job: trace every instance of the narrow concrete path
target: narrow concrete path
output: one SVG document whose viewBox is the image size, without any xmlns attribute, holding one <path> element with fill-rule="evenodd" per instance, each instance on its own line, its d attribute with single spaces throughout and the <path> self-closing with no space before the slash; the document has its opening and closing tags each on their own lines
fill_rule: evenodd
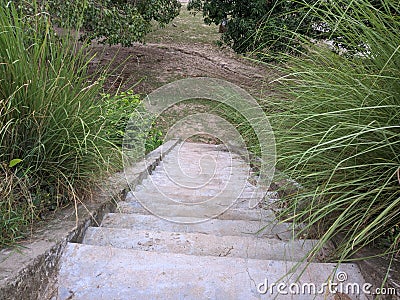
<svg viewBox="0 0 400 300">
<path fill-rule="evenodd" d="M 191 143 L 183 143 L 175 147 L 146 179 L 120 203 L 116 212 L 107 214 L 99 227 L 89 227 L 81 243 L 69 243 L 63 255 L 58 280 L 58 299 L 272 299 L 367 299 L 362 295 L 348 295 L 349 298 L 335 298 L 325 285 L 325 293 L 316 293 L 310 285 L 315 285 L 317 292 L 329 279 L 339 284 L 346 283 L 336 274 L 345 274 L 350 282 L 362 285 L 364 281 L 357 266 L 353 264 L 342 264 L 338 266 L 332 263 L 307 262 L 303 259 L 317 241 L 294 239 L 296 229 L 291 224 L 278 223 L 273 212 L 262 207 L 263 199 L 248 179 L 251 174 L 249 167 L 238 155 L 227 152 L 220 146 Z M 299 288 L 297 295 L 290 295 L 290 283 L 293 291 Z M 277 283 L 286 283 L 286 289 L 278 288 Z"/>
</svg>

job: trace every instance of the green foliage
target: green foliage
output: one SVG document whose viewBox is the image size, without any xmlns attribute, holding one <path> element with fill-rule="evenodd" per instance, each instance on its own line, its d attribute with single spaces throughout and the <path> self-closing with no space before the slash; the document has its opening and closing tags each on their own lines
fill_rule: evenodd
<svg viewBox="0 0 400 300">
<path fill-rule="evenodd" d="M 339 52 L 344 48 L 351 50 L 350 54 L 360 51 L 365 51 L 365 45 L 359 36 L 346 37 L 335 25 L 340 18 L 345 22 L 350 20 L 336 14 L 339 8 L 346 15 L 358 20 L 366 25 L 370 26 L 365 16 L 360 16 L 358 7 L 363 6 L 359 2 L 349 1 L 300 0 L 296 1 L 276 0 L 271 1 L 259 0 L 250 1 L 246 0 L 190 0 L 188 9 L 195 12 L 201 11 L 206 24 L 220 24 L 225 18 L 227 22 L 227 30 L 222 36 L 222 40 L 234 50 L 239 53 L 252 53 L 264 61 L 277 60 L 281 54 L 298 54 L 306 50 L 302 47 L 303 41 L 330 39 Z M 395 13 L 395 9 L 388 7 L 383 0 L 371 0 L 367 2 L 375 11 Z"/>
<path fill-rule="evenodd" d="M 0 232 L 0 246 L 7 245 L 24 236 L 29 225 L 47 212 L 55 209 L 80 195 L 100 176 L 117 167 L 120 157 L 116 147 L 105 139 L 103 111 L 101 106 L 95 105 L 102 87 L 102 79 L 96 80 L 87 75 L 87 67 L 90 60 L 84 47 L 79 46 L 78 41 L 68 34 L 61 40 L 55 36 L 49 16 L 41 11 L 35 1 L 26 11 L 16 10 L 10 2 L 0 0 Z"/>
<path fill-rule="evenodd" d="M 105 108 L 105 112 L 104 116 L 106 121 L 105 130 L 107 139 L 111 141 L 120 147 L 122 147 L 123 142 L 128 123 L 131 120 L 135 120 L 135 125 L 139 130 L 136 131 L 135 135 L 142 135 L 136 137 L 138 143 L 144 143 L 146 152 L 149 152 L 155 149 L 162 144 L 162 132 L 153 123 L 149 132 L 142 132 L 139 127 L 147 128 L 146 120 L 143 119 L 141 113 L 143 108 L 140 95 L 136 94 L 131 90 L 130 91 L 117 93 L 116 95 L 104 94 L 101 106 Z"/>
<path fill-rule="evenodd" d="M 277 0 L 273 1 L 257 0 L 252 1 L 244 0 L 231 0 L 227 1 L 211 0 L 191 0 L 187 8 L 196 12 L 202 11 L 204 18 L 205 24 L 220 24 L 223 19 L 227 18 L 227 30 L 222 37 L 223 41 L 239 53 L 254 51 L 271 51 L 272 53 L 290 51 L 292 47 L 300 45 L 293 34 L 295 32 L 317 37 L 321 36 L 323 33 L 311 26 L 315 21 L 312 16 L 308 14 L 309 8 L 303 4 L 312 4 L 318 2 L 317 0 L 291 1 L 285 1 Z"/>
<path fill-rule="evenodd" d="M 145 147 L 146 153 L 148 153 L 154 150 L 163 144 L 163 132 L 153 123 L 151 128 L 148 134 L 147 135 L 145 143 Z"/>
<path fill-rule="evenodd" d="M 126 92 L 121 92 L 115 95 L 105 94 L 103 96 L 103 103 L 100 104 L 105 108 L 105 113 L 104 115 L 106 122 L 105 132 L 109 140 L 111 140 L 118 145 L 122 147 L 123 136 L 124 138 L 125 130 L 126 126 L 130 118 L 131 114 L 135 112 L 141 100 L 140 95 L 132 93 L 134 91 L 128 91 Z"/>
<path fill-rule="evenodd" d="M 360 49 L 353 55 L 340 55 L 321 45 L 308 44 L 309 51 L 300 57 L 291 57 L 282 72 L 286 75 L 279 79 L 285 100 L 277 101 L 276 108 L 281 112 L 270 117 L 278 143 L 279 165 L 286 174 L 300 183 L 303 188 L 282 200 L 282 217 L 297 223 L 306 222 L 305 232 L 310 229 L 316 230 L 321 240 L 313 255 L 327 242 L 337 237 L 339 242 L 335 255 L 336 259 L 346 259 L 363 246 L 385 241 L 386 245 L 382 253 L 395 253 L 399 251 L 400 233 L 400 124 L 400 50 L 398 33 L 400 29 L 400 7 L 397 0 L 381 0 L 382 9 L 378 9 L 368 1 L 361 0 L 352 3 L 335 1 L 336 5 L 323 12 L 338 35 L 342 35 L 350 49 Z M 359 48 L 359 41 L 363 42 L 366 48 Z"/>
<path fill-rule="evenodd" d="M 84 30 L 84 34 L 83 38 L 91 40 L 98 39 L 103 43 L 111 45 L 120 43 L 124 46 L 130 46 L 135 42 L 143 42 L 145 37 L 152 29 L 152 21 L 156 21 L 159 25 L 163 26 L 168 23 L 179 14 L 181 3 L 177 0 L 156 0 L 152 1 L 142 0 L 137 1 L 123 0 L 116 1 L 110 0 L 73 0 L 69 1 L 57 0 L 48 0 L 48 5 L 50 13 L 55 16 L 58 22 L 61 27 L 71 27 Z"/>
<path fill-rule="evenodd" d="M 23 161 L 20 159 L 12 159 L 9 164 L 10 169 L 11 168 L 15 166 L 21 162 Z"/>
</svg>

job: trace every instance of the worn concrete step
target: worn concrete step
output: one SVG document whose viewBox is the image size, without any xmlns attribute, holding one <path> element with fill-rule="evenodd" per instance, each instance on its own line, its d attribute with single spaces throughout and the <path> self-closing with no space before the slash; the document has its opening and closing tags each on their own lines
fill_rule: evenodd
<svg viewBox="0 0 400 300">
<path fill-rule="evenodd" d="M 159 190 L 174 193 L 182 191 L 183 192 L 190 192 L 197 191 L 200 195 L 201 193 L 220 192 L 221 190 L 232 191 L 242 191 L 249 194 L 255 190 L 255 187 L 244 181 L 236 182 L 222 182 L 218 184 L 207 185 L 203 187 L 195 184 L 191 186 L 184 186 L 176 184 L 167 178 L 160 180 L 153 180 L 151 176 L 143 180 L 142 184 L 136 187 L 135 191 L 145 190 L 150 191 Z"/>
<path fill-rule="evenodd" d="M 185 153 L 185 151 L 179 152 L 175 151 L 170 153 L 171 154 L 162 161 L 168 163 L 180 162 L 184 162 L 189 161 L 197 165 L 212 163 L 222 164 L 227 165 L 231 163 L 241 163 L 245 162 L 238 156 L 231 155 L 228 153 L 224 153 L 216 151 L 192 151 Z"/>
<path fill-rule="evenodd" d="M 240 177 L 222 178 L 199 178 L 181 177 L 177 178 L 171 177 L 171 178 L 166 175 L 159 176 L 157 175 L 153 175 L 144 182 L 154 183 L 158 186 L 172 186 L 185 184 L 186 185 L 191 185 L 197 187 L 209 188 L 210 187 L 218 187 L 231 186 L 236 187 L 238 184 L 242 188 L 247 185 L 247 177 L 239 178 Z"/>
<path fill-rule="evenodd" d="M 226 191 L 224 191 L 218 194 L 212 194 L 207 196 L 203 193 L 199 194 L 194 192 L 192 195 L 185 194 L 179 195 L 171 195 L 167 193 L 153 191 L 152 193 L 144 192 L 137 192 L 133 193 L 128 197 L 131 199 L 137 200 L 147 207 L 157 205 L 174 205 L 179 204 L 186 205 L 184 204 L 191 205 L 199 206 L 201 205 L 213 207 L 219 207 L 224 209 L 235 204 L 236 200 L 241 199 L 250 199 L 240 197 L 240 193 L 233 193 Z"/>
<path fill-rule="evenodd" d="M 226 257 L 196 256 L 180 254 L 162 253 L 86 245 L 68 243 L 62 257 L 58 283 L 58 299 L 96 300 L 157 299 L 273 299 L 278 293 L 277 286 L 273 283 L 286 283 L 287 289 L 279 288 L 285 292 L 289 292 L 288 286 L 295 283 L 306 286 L 312 283 L 319 287 L 327 282 L 329 278 L 334 278 L 335 264 L 322 264 L 310 263 L 301 274 L 302 267 L 289 278 L 283 275 L 291 270 L 296 263 L 286 261 L 249 259 Z M 345 272 L 351 282 L 363 284 L 364 280 L 359 270 L 355 264 L 341 264 L 336 272 Z M 305 300 L 314 299 L 314 295 L 307 293 L 295 296 L 291 295 L 279 295 L 278 299 L 288 299 Z M 333 295 L 327 296 L 319 294 L 315 299 L 334 299 Z M 273 293 L 259 294 L 263 291 L 267 285 Z M 351 299 L 365 299 L 365 296 L 351 295 Z"/>
<path fill-rule="evenodd" d="M 147 187 L 145 188 L 136 189 L 134 192 L 128 192 L 126 198 L 129 199 L 136 199 L 146 197 L 152 198 L 156 198 L 160 196 L 165 196 L 175 200 L 185 202 L 190 199 L 196 199 L 199 201 L 206 201 L 212 198 L 217 198 L 224 202 L 227 198 L 232 200 L 232 196 L 238 195 L 238 193 L 229 191 L 213 190 L 180 189 L 167 188 L 151 189 Z M 255 192 L 245 191 L 241 193 L 240 192 L 238 198 L 243 199 L 248 199 L 253 198 Z M 269 196 L 264 194 L 262 195 Z"/>
<path fill-rule="evenodd" d="M 235 197 L 243 199 L 251 199 L 260 195 L 255 193 L 255 191 L 240 191 L 228 189 L 203 189 L 177 188 L 166 186 L 144 186 L 146 187 L 136 188 L 133 195 L 148 194 L 149 196 L 164 195 L 174 198 L 197 197 L 206 199 L 218 196 L 222 199 Z"/>
<path fill-rule="evenodd" d="M 176 162 L 168 162 L 164 161 L 153 171 L 158 172 L 176 173 L 178 176 L 182 172 L 188 174 L 198 174 L 204 172 L 204 174 L 208 174 L 217 175 L 215 174 L 228 175 L 230 174 L 235 175 L 248 175 L 250 170 L 246 163 L 237 161 L 230 164 L 225 163 L 223 164 L 204 164 L 200 165 L 200 166 L 193 162 L 189 162 L 181 163 L 178 166 Z"/>
<path fill-rule="evenodd" d="M 151 195 L 159 194 L 162 193 L 162 194 L 174 197 L 175 196 L 190 197 L 194 196 L 201 197 L 208 197 L 212 196 L 226 197 L 230 193 L 236 195 L 239 193 L 239 198 L 247 199 L 257 197 L 261 199 L 264 197 L 268 197 L 272 195 L 272 193 L 265 190 L 258 189 L 255 187 L 250 185 L 246 185 L 242 190 L 233 189 L 225 188 L 227 189 L 215 188 L 207 188 L 207 189 L 175 187 L 166 185 L 164 186 L 158 186 L 153 183 L 149 182 L 149 179 L 146 179 L 143 184 L 139 185 L 135 188 L 134 193 L 138 193 L 142 192 Z M 277 196 L 274 194 L 273 199 Z"/>
<path fill-rule="evenodd" d="M 172 151 L 169 156 L 164 159 L 164 161 L 175 161 L 179 159 L 183 161 L 188 160 L 196 162 L 196 163 L 202 160 L 206 162 L 211 162 L 211 161 L 224 163 L 237 162 L 245 162 L 240 156 L 226 152 L 214 151 L 215 150 L 207 151 L 201 150 L 199 151 L 185 151 L 179 151 L 181 152 L 176 151 Z"/>
<path fill-rule="evenodd" d="M 218 158 L 219 157 L 228 157 L 237 158 L 241 156 L 236 153 L 227 151 L 224 151 L 215 146 L 211 147 L 201 147 L 203 146 L 198 147 L 197 145 L 192 146 L 185 142 L 185 143 L 181 144 L 182 146 L 183 147 L 178 147 L 173 149 L 173 151 L 171 151 L 171 155 L 184 156 L 191 157 L 191 155 L 196 155 L 198 156 L 210 154 Z"/>
<path fill-rule="evenodd" d="M 206 182 L 214 183 L 227 182 L 231 180 L 235 180 L 240 182 L 244 181 L 245 183 L 250 176 L 245 174 L 228 174 L 230 173 L 225 174 L 219 173 L 211 174 L 207 173 L 197 174 L 191 173 L 193 174 L 181 174 L 177 172 L 167 172 L 161 171 L 152 173 L 152 181 L 159 181 L 163 182 L 168 179 L 172 181 L 178 181 L 176 182 L 185 181 L 189 183 L 208 183 Z"/>
<path fill-rule="evenodd" d="M 207 152 L 197 153 L 188 153 L 188 154 L 173 152 L 163 159 L 162 164 L 164 165 L 168 165 L 170 164 L 175 167 L 180 166 L 183 168 L 189 168 L 186 164 L 187 162 L 191 165 L 197 167 L 213 169 L 217 166 L 218 167 L 244 167 L 248 166 L 248 163 L 239 157 L 234 157 L 227 155 L 222 155 L 216 152 L 212 152 L 206 153 Z"/>
<path fill-rule="evenodd" d="M 131 192 L 127 194 L 126 201 L 138 201 L 147 202 L 148 199 L 166 197 L 176 201 L 190 203 L 197 203 L 207 201 L 211 201 L 215 203 L 219 202 L 224 205 L 234 203 L 235 207 L 251 208 L 260 203 L 269 203 L 271 197 L 274 198 L 276 197 L 274 193 L 252 189 L 244 189 L 243 192 L 239 191 L 233 191 L 228 189 L 224 190 L 191 189 L 186 189 L 182 188 L 178 189 L 172 187 L 140 186 L 132 194 Z"/>
<path fill-rule="evenodd" d="M 256 259 L 263 259 L 289 261 L 299 261 L 304 260 L 308 253 L 318 242 L 314 240 L 300 240 L 282 241 L 275 239 L 270 239 L 247 236 L 218 236 L 210 234 L 139 230 L 133 231 L 129 229 L 94 227 L 89 227 L 86 233 L 82 243 L 91 245 L 104 246 L 167 253 L 180 253 L 190 255 L 227 257 L 238 257 Z"/>
<path fill-rule="evenodd" d="M 165 176 L 157 178 L 157 177 L 152 176 L 148 179 L 152 184 L 158 187 L 165 187 L 163 186 L 179 188 L 204 189 L 213 189 L 218 190 L 230 188 L 235 190 L 242 189 L 247 185 L 247 179 L 223 179 L 215 178 L 211 179 L 206 179 L 182 178 L 168 178 Z"/>
<path fill-rule="evenodd" d="M 199 205 L 193 206 L 174 204 L 170 204 L 154 203 L 154 206 L 148 205 L 147 204 L 145 209 L 138 201 L 131 201 L 129 202 L 119 202 L 116 212 L 123 213 L 150 214 L 156 213 L 164 216 L 175 217 L 173 216 L 182 217 L 186 216 L 204 218 L 204 217 L 211 218 L 215 217 L 219 219 L 243 220 L 258 221 L 262 220 L 267 221 L 275 221 L 275 215 L 271 210 L 261 209 L 252 209 L 238 208 L 237 204 L 230 207 L 226 207 L 206 205 Z"/>
<path fill-rule="evenodd" d="M 178 232 L 193 232 L 211 234 L 220 236 L 227 235 L 241 236 L 256 235 L 260 237 L 277 238 L 283 240 L 289 240 L 294 238 L 294 229 L 292 224 L 287 223 L 275 224 L 275 222 L 236 220 L 227 220 L 213 219 L 204 221 L 204 218 L 184 217 L 173 217 L 173 223 L 152 215 L 110 213 L 106 214 L 101 224 L 102 227 L 115 228 L 124 228 L 136 230 L 156 230 Z"/>
<path fill-rule="evenodd" d="M 220 150 L 215 147 L 201 148 L 195 147 L 191 149 L 184 149 L 184 151 L 181 150 L 176 148 L 174 150 L 172 153 L 175 155 L 186 157 L 192 157 L 192 153 L 194 155 L 200 156 L 210 154 L 218 158 L 221 157 L 240 158 L 240 155 L 237 154 L 233 152 L 223 151 Z"/>
<path fill-rule="evenodd" d="M 238 156 L 238 154 L 237 153 L 232 151 L 230 153 L 226 146 L 221 144 L 217 145 L 218 144 L 208 144 L 189 142 L 185 141 L 182 145 L 181 147 L 178 147 L 173 150 L 176 152 L 181 152 L 185 153 L 186 152 L 181 150 L 187 150 L 193 152 L 204 153 L 204 151 L 216 152 L 225 155 L 229 154 Z"/>
<path fill-rule="evenodd" d="M 250 174 L 245 171 L 241 166 L 236 167 L 228 165 L 221 166 L 221 168 L 205 169 L 198 167 L 194 165 L 187 166 L 178 166 L 174 165 L 173 167 L 169 168 L 165 167 L 164 162 L 159 165 L 153 170 L 155 174 L 162 173 L 167 173 L 172 175 L 173 174 L 178 176 L 183 175 L 193 175 L 191 176 L 200 175 L 233 175 L 231 176 L 238 175 L 245 175 Z"/>
<path fill-rule="evenodd" d="M 192 151 L 205 151 L 201 149 L 207 149 L 214 150 L 221 149 L 222 147 L 221 145 L 213 144 L 199 143 L 193 142 L 189 142 L 185 141 L 185 142 L 181 144 L 181 146 L 174 148 L 174 151 L 179 151 L 182 149 L 189 149 Z"/>
<path fill-rule="evenodd" d="M 210 169 L 205 169 L 196 166 L 190 165 L 190 169 L 188 166 L 184 167 L 174 165 L 173 168 L 171 162 L 171 168 L 168 168 L 162 163 L 153 170 L 155 174 L 165 173 L 169 175 L 179 176 L 183 175 L 190 176 L 202 176 L 221 175 L 228 176 L 226 175 L 236 176 L 234 175 L 241 176 L 247 175 L 250 173 L 245 171 L 242 167 L 236 167 L 227 165 L 225 166 L 221 166 L 217 170 L 216 168 Z"/>
<path fill-rule="evenodd" d="M 181 147 L 176 148 L 171 151 L 172 154 L 182 156 L 189 156 L 189 158 L 191 154 L 196 155 L 202 155 L 211 154 L 217 157 L 230 157 L 234 158 L 239 157 L 241 156 L 236 153 L 227 151 L 220 151 L 223 150 L 216 147 L 199 147 L 195 145 L 193 147 L 187 143 L 185 142 Z"/>
</svg>

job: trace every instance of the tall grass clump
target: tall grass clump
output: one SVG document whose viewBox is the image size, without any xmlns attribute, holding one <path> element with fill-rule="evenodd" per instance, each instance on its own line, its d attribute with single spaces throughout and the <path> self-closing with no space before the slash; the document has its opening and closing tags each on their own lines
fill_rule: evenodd
<svg viewBox="0 0 400 300">
<path fill-rule="evenodd" d="M 114 145 L 104 138 L 103 130 L 105 122 L 101 105 L 97 102 L 102 86 L 101 79 L 95 80 L 86 73 L 90 58 L 84 48 L 78 45 L 77 38 L 69 34 L 61 38 L 54 34 L 50 16 L 42 11 L 34 0 L 26 10 L 16 9 L 11 2 L 0 0 L 0 234 L 0 247 L 12 244 L 25 235 L 32 223 L 41 218 L 43 214 L 82 196 L 95 180 L 113 167 L 117 157 Z M 28 15 L 22 11 L 32 13 Z"/>
<path fill-rule="evenodd" d="M 271 121 L 277 139 L 278 167 L 285 171 L 286 175 L 300 183 L 301 188 L 281 200 L 281 217 L 286 220 L 306 224 L 303 233 L 313 234 L 322 240 L 310 255 L 315 255 L 322 246 L 329 241 L 336 240 L 337 248 L 331 259 L 342 261 L 348 258 L 358 250 L 368 244 L 377 247 L 381 253 L 392 257 L 399 254 L 400 228 L 400 20 L 400 6 L 398 1 L 390 0 L 372 1 L 328 1 L 323 10 L 310 7 L 310 13 L 314 14 L 328 25 L 334 44 L 342 46 L 334 51 L 323 43 L 313 44 L 305 37 L 300 37 L 308 51 L 289 58 L 282 70 L 283 74 L 278 80 L 283 97 L 277 101 Z"/>
</svg>

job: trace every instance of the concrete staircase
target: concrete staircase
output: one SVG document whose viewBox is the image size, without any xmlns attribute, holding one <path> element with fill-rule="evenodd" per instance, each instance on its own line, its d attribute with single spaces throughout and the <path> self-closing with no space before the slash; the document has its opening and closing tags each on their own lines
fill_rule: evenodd
<svg viewBox="0 0 400 300">
<path fill-rule="evenodd" d="M 89 227 L 81 243 L 69 243 L 62 257 L 58 281 L 58 299 L 262 299 L 352 299 L 366 299 L 364 295 L 349 294 L 343 298 L 336 298 L 339 294 L 318 293 L 309 292 L 310 284 L 315 286 L 317 290 L 329 279 L 339 284 L 348 282 L 362 285 L 364 281 L 357 266 L 353 264 L 342 264 L 338 266 L 332 263 L 306 262 L 307 252 L 319 241 L 293 239 L 296 231 L 292 224 L 278 223 L 273 212 L 255 204 L 264 200 L 259 197 L 259 191 L 247 181 L 250 174 L 247 164 L 237 155 L 228 152 L 219 146 L 190 143 L 184 143 L 175 147 L 164 159 L 148 178 L 127 195 L 126 200 L 120 203 L 116 212 L 107 214 L 99 227 Z M 291 283 L 300 288 L 298 295 L 291 295 L 288 287 Z M 285 283 L 287 288 L 280 294 L 275 283 Z M 348 277 L 346 282 L 338 274 Z M 300 291 L 305 283 L 305 292 Z"/>
</svg>

